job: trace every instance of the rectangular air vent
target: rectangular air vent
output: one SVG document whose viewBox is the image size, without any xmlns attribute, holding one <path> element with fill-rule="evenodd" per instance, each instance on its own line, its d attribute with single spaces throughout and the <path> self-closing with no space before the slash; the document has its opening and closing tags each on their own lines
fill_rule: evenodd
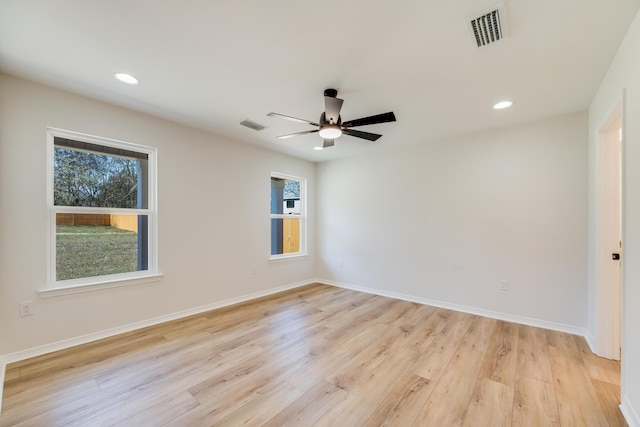
<svg viewBox="0 0 640 427">
<path fill-rule="evenodd" d="M 470 31 L 476 45 L 480 47 L 497 42 L 505 37 L 505 16 L 503 7 L 496 7 L 484 12 L 478 16 L 469 18 Z"/>
<path fill-rule="evenodd" d="M 246 119 L 242 121 L 241 120 L 240 124 L 256 131 L 260 131 L 266 128 L 267 127 L 247 119 Z"/>
</svg>

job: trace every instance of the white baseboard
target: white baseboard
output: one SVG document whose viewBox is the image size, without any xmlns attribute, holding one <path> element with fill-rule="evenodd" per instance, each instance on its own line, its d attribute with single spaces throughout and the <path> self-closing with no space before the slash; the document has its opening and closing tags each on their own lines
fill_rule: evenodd
<svg viewBox="0 0 640 427">
<path fill-rule="evenodd" d="M 583 336 L 586 336 L 587 329 L 555 322 L 498 312 L 440 301 L 409 295 L 339 282 L 318 278 L 317 282 L 347 289 L 413 302 L 467 313 L 496 319 L 521 324 Z"/>
<path fill-rule="evenodd" d="M 597 346 L 596 341 L 591 332 L 591 331 L 588 330 L 585 336 L 585 340 L 586 340 L 592 353 L 597 354 Z"/>
<path fill-rule="evenodd" d="M 0 414 L 2 409 L 2 396 L 6 367 L 8 364 L 87 343 L 143 328 L 205 312 L 262 297 L 314 283 L 316 283 L 315 279 L 310 279 L 273 288 L 193 308 L 121 326 L 43 345 L 0 356 Z"/>
<path fill-rule="evenodd" d="M 622 402 L 619 407 L 629 427 L 640 427 L 640 417 L 638 414 L 630 404 L 627 398 L 623 396 Z"/>
</svg>

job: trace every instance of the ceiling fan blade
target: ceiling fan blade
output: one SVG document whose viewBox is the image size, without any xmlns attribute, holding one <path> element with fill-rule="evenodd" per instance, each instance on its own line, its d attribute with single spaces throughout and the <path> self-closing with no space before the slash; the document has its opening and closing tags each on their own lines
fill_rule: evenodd
<svg viewBox="0 0 640 427">
<path fill-rule="evenodd" d="M 271 112 L 266 115 L 272 117 L 277 117 L 297 122 L 302 123 L 309 124 L 315 126 L 321 126 L 317 123 L 313 122 L 303 119 L 301 119 L 281 114 L 273 112 Z"/>
<path fill-rule="evenodd" d="M 384 113 L 376 115 L 362 118 L 349 121 L 342 123 L 342 126 L 347 127 L 354 127 L 375 124 L 389 122 L 393 122 L 397 120 L 393 112 Z"/>
<path fill-rule="evenodd" d="M 375 141 L 381 137 L 382 135 L 350 129 L 343 129 L 343 133 L 351 136 L 366 139 L 371 141 Z"/>
<path fill-rule="evenodd" d="M 323 148 L 326 148 L 334 146 L 335 140 L 331 139 L 324 139 L 323 146 Z"/>
<path fill-rule="evenodd" d="M 297 136 L 308 134 L 312 133 L 319 132 L 319 129 L 314 129 L 316 130 L 312 130 L 294 133 L 280 136 L 277 136 L 278 139 L 285 139 Z"/>
<path fill-rule="evenodd" d="M 344 100 L 335 97 L 325 96 L 325 117 L 326 121 L 332 124 L 338 124 L 341 108 Z"/>
</svg>

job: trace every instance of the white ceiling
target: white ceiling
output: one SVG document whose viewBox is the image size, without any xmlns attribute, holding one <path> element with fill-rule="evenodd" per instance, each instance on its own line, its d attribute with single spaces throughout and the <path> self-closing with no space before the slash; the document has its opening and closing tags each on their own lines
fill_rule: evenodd
<svg viewBox="0 0 640 427">
<path fill-rule="evenodd" d="M 434 139 L 587 109 L 640 3 L 636 0 L 505 0 L 508 37 L 500 43 L 480 48 L 475 47 L 467 28 L 467 18 L 498 4 L 493 0 L 416 0 L 394 1 L 364 0 L 325 0 L 321 3 L 304 0 L 125 0 L 95 1 L 75 0 L 1 0 L 0 5 L 0 70 L 203 129 L 223 136 L 314 161 L 323 161 L 408 144 L 424 143 Z M 307 125 L 265 116 L 271 111 L 315 121 L 324 109 L 323 90 L 330 87 L 338 89 L 338 97 L 345 100 L 341 115 L 344 121 L 394 110 L 398 122 L 357 128 L 385 135 L 375 143 L 343 135 L 333 148 L 318 152 L 311 149 L 321 141 L 317 133 L 279 141 L 278 135 L 313 129 Z M 123 71 L 138 76 L 141 85 L 131 86 L 116 81 L 112 74 Z M 247 118 L 269 127 L 259 133 L 238 125 Z M 493 111 L 493 103 L 508 98 L 516 103 L 509 110 Z"/>
</svg>

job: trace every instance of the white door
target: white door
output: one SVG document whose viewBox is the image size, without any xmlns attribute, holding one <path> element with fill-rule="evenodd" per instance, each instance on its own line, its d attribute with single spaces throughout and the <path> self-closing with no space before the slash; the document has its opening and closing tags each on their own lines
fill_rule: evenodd
<svg viewBox="0 0 640 427">
<path fill-rule="evenodd" d="M 621 201 L 622 185 L 621 181 L 622 135 L 622 110 L 620 106 L 613 113 L 600 132 L 598 140 L 598 194 L 597 271 L 598 283 L 597 287 L 598 325 L 598 354 L 609 359 L 620 360 L 621 352 L 621 312 L 622 308 L 621 277 L 622 248 L 621 235 L 622 216 Z"/>
</svg>

